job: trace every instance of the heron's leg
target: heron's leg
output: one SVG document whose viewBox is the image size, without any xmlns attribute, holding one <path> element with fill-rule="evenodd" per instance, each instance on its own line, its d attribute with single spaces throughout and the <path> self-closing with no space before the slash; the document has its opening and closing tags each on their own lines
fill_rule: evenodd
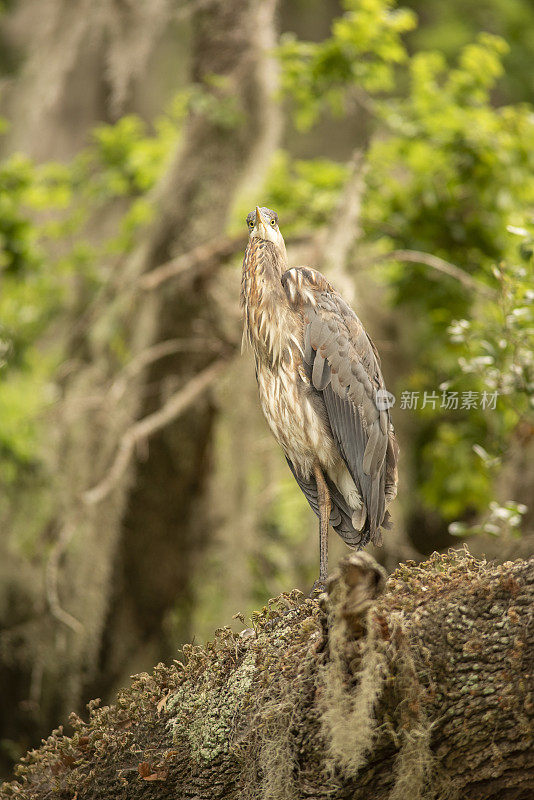
<svg viewBox="0 0 534 800">
<path fill-rule="evenodd" d="M 314 468 L 314 473 L 317 486 L 319 511 L 320 513 L 320 563 L 319 580 L 322 584 L 326 581 L 328 574 L 328 532 L 331 507 L 330 495 L 329 490 L 320 466 L 317 462 Z"/>
</svg>

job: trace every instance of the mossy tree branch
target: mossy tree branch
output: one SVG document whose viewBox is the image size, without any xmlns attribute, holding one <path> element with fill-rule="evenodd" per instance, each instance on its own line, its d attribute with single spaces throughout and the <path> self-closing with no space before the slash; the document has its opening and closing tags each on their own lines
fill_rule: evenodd
<svg viewBox="0 0 534 800">
<path fill-rule="evenodd" d="M 534 786 L 534 757 L 532 741 L 534 637 L 531 608 L 534 600 L 534 559 L 491 566 L 462 551 L 433 556 L 422 565 L 404 564 L 385 583 L 382 569 L 367 554 L 357 553 L 344 560 L 320 603 L 287 593 L 271 603 L 252 619 L 253 627 L 236 634 L 226 627 L 205 647 L 184 647 L 183 661 L 136 677 L 131 687 L 119 695 L 116 705 L 99 709 L 97 700 L 91 705 L 89 723 L 73 718 L 74 734 L 69 737 L 56 730 L 40 749 L 29 753 L 18 770 L 18 780 L 0 789 L 0 798 L 129 798 L 270 798 L 280 800 L 295 798 L 478 798 L 482 800 L 531 797 Z"/>
</svg>

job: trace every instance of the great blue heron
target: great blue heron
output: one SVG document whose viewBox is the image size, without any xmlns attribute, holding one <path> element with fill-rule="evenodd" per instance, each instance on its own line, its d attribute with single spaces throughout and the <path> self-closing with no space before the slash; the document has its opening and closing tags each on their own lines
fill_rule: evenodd
<svg viewBox="0 0 534 800">
<path fill-rule="evenodd" d="M 390 526 L 388 507 L 397 492 L 397 448 L 377 350 L 355 313 L 320 272 L 305 267 L 289 268 L 284 240 L 278 226 L 278 215 L 266 207 L 257 208 L 247 216 L 249 239 L 243 263 L 241 300 L 244 311 L 244 338 L 253 348 L 262 410 L 273 433 L 283 450 L 292 473 L 320 522 L 320 584 L 325 582 L 328 571 L 328 528 L 329 522 L 349 546 L 361 548 L 369 542 L 382 543 L 380 528 Z"/>
</svg>

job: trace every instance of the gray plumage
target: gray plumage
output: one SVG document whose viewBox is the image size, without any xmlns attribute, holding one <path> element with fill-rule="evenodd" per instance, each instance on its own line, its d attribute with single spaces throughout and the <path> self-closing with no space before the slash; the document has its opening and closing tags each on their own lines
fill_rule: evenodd
<svg viewBox="0 0 534 800">
<path fill-rule="evenodd" d="M 303 309 L 306 325 L 304 335 L 304 358 L 312 385 L 321 394 L 334 439 L 365 503 L 367 514 L 362 545 L 366 540 L 380 541 L 379 528 L 389 526 L 389 515 L 385 506 L 396 494 L 396 447 L 389 410 L 379 410 L 376 403 L 376 391 L 385 387 L 377 351 L 357 316 L 328 283 L 320 273 L 302 268 L 286 271 L 280 279 L 285 288 L 301 274 L 305 282 L 324 286 L 323 291 L 314 291 L 313 303 L 304 304 Z M 347 541 L 346 532 L 341 534 Z"/>
</svg>

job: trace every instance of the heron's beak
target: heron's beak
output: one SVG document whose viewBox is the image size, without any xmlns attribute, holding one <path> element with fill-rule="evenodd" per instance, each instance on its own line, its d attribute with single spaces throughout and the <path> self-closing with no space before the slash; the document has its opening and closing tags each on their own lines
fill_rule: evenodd
<svg viewBox="0 0 534 800">
<path fill-rule="evenodd" d="M 263 239 L 268 242 L 272 242 L 280 247 L 280 241 L 282 238 L 279 233 L 274 228 L 269 217 L 268 216 L 264 216 L 260 207 L 256 205 L 256 218 L 254 221 L 254 227 L 250 234 L 252 238 Z"/>
<path fill-rule="evenodd" d="M 272 238 L 268 227 L 265 223 L 261 212 L 260 207 L 256 206 L 256 216 L 254 230 L 254 234 L 259 238 L 268 240 Z"/>
</svg>

